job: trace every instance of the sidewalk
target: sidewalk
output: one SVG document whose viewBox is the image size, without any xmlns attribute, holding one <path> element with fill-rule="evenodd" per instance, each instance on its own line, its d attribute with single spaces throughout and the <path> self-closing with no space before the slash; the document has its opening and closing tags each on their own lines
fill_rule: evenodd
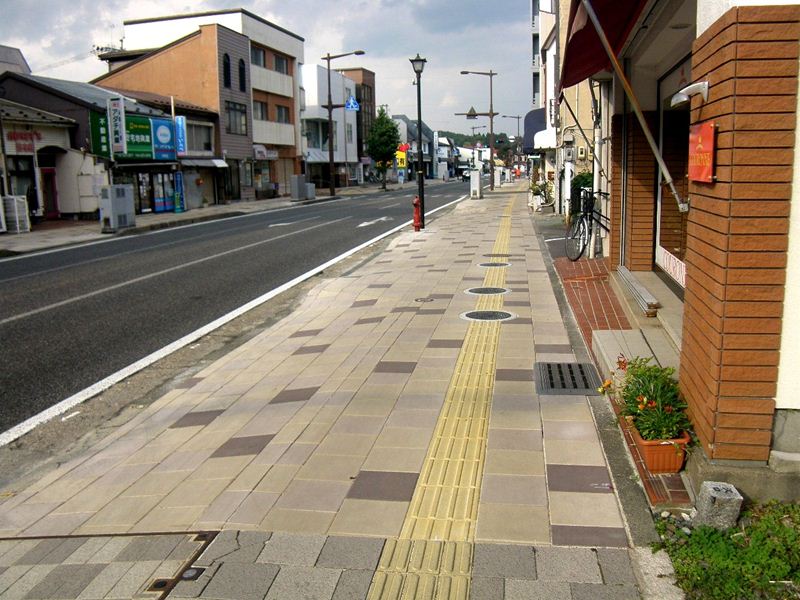
<svg viewBox="0 0 800 600">
<path fill-rule="evenodd" d="M 605 422 L 589 380 L 580 389 L 551 386 L 541 373 L 585 363 L 586 352 L 562 317 L 547 254 L 536 234 L 522 184 L 504 186 L 480 200 L 465 200 L 450 213 L 430 220 L 425 231 L 399 233 L 380 256 L 342 277 L 322 281 L 289 316 L 172 390 L 82 456 L 61 466 L 27 489 L 0 490 L 0 558 L 0 598 L 228 598 L 232 599 L 359 598 L 677 598 L 663 574 L 670 566 L 650 563 L 646 539 L 627 525 L 643 507 L 620 497 L 596 423 Z"/>
</svg>

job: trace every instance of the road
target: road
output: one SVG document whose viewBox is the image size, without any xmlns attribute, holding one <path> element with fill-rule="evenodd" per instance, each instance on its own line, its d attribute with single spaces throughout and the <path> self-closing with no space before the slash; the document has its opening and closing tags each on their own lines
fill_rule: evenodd
<svg viewBox="0 0 800 600">
<path fill-rule="evenodd" d="M 265 212 L 182 227 L 0 261 L 0 433 L 7 430 L 88 387 L 357 246 L 411 219 L 414 189 L 409 188 Z M 452 182 L 426 188 L 426 214 L 469 193 L 467 184 Z"/>
</svg>

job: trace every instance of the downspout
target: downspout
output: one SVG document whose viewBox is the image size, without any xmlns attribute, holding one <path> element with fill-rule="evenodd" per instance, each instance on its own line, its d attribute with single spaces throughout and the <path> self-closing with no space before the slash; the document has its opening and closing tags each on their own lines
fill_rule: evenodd
<svg viewBox="0 0 800 600">
<path fill-rule="evenodd" d="M 676 189 L 672 178 L 647 124 L 644 118 L 641 108 L 628 80 L 625 75 L 610 45 L 597 16 L 589 0 L 580 0 L 586 11 L 610 60 L 616 74 L 619 78 L 633 110 L 639 122 L 648 143 L 662 172 L 664 179 L 677 203 L 680 212 L 688 212 L 689 206 L 688 201 L 682 199 Z"/>
</svg>

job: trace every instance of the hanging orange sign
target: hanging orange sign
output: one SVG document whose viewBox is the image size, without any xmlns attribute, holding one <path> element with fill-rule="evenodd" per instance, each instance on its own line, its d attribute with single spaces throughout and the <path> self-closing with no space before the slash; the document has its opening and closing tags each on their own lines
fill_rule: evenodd
<svg viewBox="0 0 800 600">
<path fill-rule="evenodd" d="M 690 126 L 688 166 L 688 176 L 690 181 L 713 183 L 714 179 L 715 135 L 715 121 L 708 121 L 703 123 Z"/>
</svg>

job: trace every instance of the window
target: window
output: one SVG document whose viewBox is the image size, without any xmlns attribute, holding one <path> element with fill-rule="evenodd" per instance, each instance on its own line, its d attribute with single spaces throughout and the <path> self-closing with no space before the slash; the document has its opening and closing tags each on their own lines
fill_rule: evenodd
<svg viewBox="0 0 800 600">
<path fill-rule="evenodd" d="M 189 152 L 213 152 L 212 140 L 213 128 L 211 125 L 206 125 L 187 123 L 187 146 Z"/>
<path fill-rule="evenodd" d="M 290 112 L 288 107 L 284 106 L 276 105 L 276 121 L 280 123 L 290 123 Z"/>
<path fill-rule="evenodd" d="M 264 121 L 268 120 L 268 108 L 267 103 L 259 101 L 253 101 L 253 119 L 256 120 Z"/>
<path fill-rule="evenodd" d="M 280 73 L 288 75 L 289 73 L 289 62 L 287 57 L 281 55 L 275 54 L 274 57 L 274 70 Z"/>
<path fill-rule="evenodd" d="M 346 142 L 349 143 L 353 143 L 353 125 L 347 122 L 346 127 Z"/>
<path fill-rule="evenodd" d="M 252 46 L 251 49 L 251 64 L 261 67 L 265 67 L 266 61 L 265 52 L 263 48 Z"/>
<path fill-rule="evenodd" d="M 240 59 L 238 64 L 239 86 L 240 91 L 245 92 L 247 91 L 246 76 L 246 66 L 244 60 Z"/>
<path fill-rule="evenodd" d="M 315 121 L 306 121 L 306 136 L 308 140 L 308 147 L 320 149 L 322 146 L 320 123 Z"/>
<path fill-rule="evenodd" d="M 228 54 L 224 54 L 223 59 L 223 84 L 225 88 L 231 88 L 231 69 L 230 58 Z"/>
<path fill-rule="evenodd" d="M 233 102 L 226 101 L 225 105 L 226 123 L 226 132 L 232 134 L 247 135 L 247 114 L 245 105 Z"/>
</svg>

